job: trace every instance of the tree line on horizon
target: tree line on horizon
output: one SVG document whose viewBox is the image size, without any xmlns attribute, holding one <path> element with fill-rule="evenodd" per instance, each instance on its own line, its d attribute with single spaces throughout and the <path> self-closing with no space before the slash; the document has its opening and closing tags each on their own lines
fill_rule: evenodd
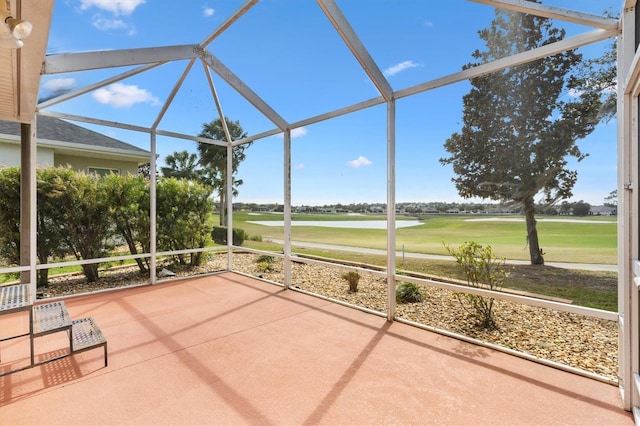
<svg viewBox="0 0 640 426">
<path fill-rule="evenodd" d="M 495 204 L 444 202 L 412 203 L 396 203 L 396 209 L 399 213 L 412 215 L 431 214 L 444 214 L 452 212 L 498 214 L 524 214 L 522 206 L 516 205 L 506 206 Z M 358 213 L 362 214 L 371 213 L 381 213 L 386 210 L 386 203 L 352 203 L 348 204 L 336 203 L 336 204 L 292 206 L 292 211 L 296 213 Z M 582 200 L 571 202 L 567 201 L 554 205 L 540 204 L 536 203 L 534 207 L 536 215 L 567 215 L 583 217 L 591 215 L 592 205 Z M 241 211 L 258 212 L 262 211 L 275 212 L 284 212 L 283 204 L 275 203 L 269 203 L 265 204 L 246 202 L 233 202 L 233 211 Z M 609 208 L 610 215 L 616 215 L 616 204 L 606 203 L 602 205 Z"/>
</svg>

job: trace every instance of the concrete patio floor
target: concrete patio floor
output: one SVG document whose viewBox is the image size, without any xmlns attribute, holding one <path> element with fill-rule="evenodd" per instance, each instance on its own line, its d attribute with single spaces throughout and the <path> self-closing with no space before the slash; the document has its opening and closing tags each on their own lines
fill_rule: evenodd
<svg viewBox="0 0 640 426">
<path fill-rule="evenodd" d="M 93 316 L 108 340 L 109 365 L 104 367 L 102 349 L 96 349 L 16 373 L 0 377 L 0 425 L 93 424 L 267 424 L 528 424 L 633 425 L 632 415 L 622 409 L 619 388 L 396 322 L 316 298 L 230 272 L 217 275 L 64 299 L 72 318 Z M 27 338 L 1 342 L 2 369 L 24 363 L 28 356 Z M 59 354 L 65 342 L 64 332 L 36 340 L 36 353 Z M 3 332 L 25 319 L 14 316 L 0 321 Z"/>
</svg>

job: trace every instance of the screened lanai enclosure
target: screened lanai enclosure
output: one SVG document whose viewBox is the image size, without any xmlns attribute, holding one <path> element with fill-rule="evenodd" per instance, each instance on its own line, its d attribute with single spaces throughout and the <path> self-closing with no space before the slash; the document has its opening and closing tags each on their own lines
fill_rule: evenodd
<svg viewBox="0 0 640 426">
<path fill-rule="evenodd" d="M 15 32 L 13 17 L 0 27 L 0 121 L 15 123 L 17 132 L 0 135 L 1 162 L 15 174 L 3 176 L 2 219 L 17 217 L 12 235 L 2 239 L 0 271 L 5 286 L 27 283 L 31 301 L 68 295 L 123 285 L 153 285 L 183 277 L 232 271 L 368 312 L 618 386 L 624 408 L 635 413 L 640 404 L 639 256 L 638 135 L 640 76 L 636 1 L 488 0 L 412 2 L 304 1 L 238 1 L 185 11 L 180 17 L 156 12 L 165 2 L 100 3 L 9 0 L 0 12 L 32 23 L 31 34 Z M 473 283 L 416 266 L 416 254 L 452 264 L 457 245 L 468 240 L 495 247 L 497 258 L 486 258 L 505 273 L 512 264 L 530 264 L 529 274 L 578 262 L 578 270 L 602 269 L 617 286 L 617 310 L 596 308 L 572 299 Z M 548 237 L 558 230 L 536 207 L 559 205 L 563 200 L 605 196 L 617 189 L 617 219 L 602 224 L 618 243 L 579 252 Z M 423 201 L 470 200 L 480 207 L 495 202 L 495 210 L 465 215 L 469 221 L 500 217 L 520 233 L 519 240 L 505 242 L 492 225 L 469 236 L 465 230 L 444 242 L 438 228 L 425 225 L 445 215 L 419 204 Z M 128 147 L 88 142 L 79 148 L 63 133 L 48 132 L 62 121 L 83 127 L 144 153 L 148 161 L 138 161 L 139 174 L 124 174 L 117 165 L 128 155 Z M 349 219 L 358 226 L 322 228 L 304 222 L 303 214 L 328 223 L 336 205 L 366 205 Z M 489 303 L 496 317 L 492 328 L 476 325 L 478 303 Z M 421 293 L 422 302 L 406 304 L 397 300 L 399 286 Z M 603 193 L 593 188 L 609 180 L 612 186 Z M 595 278 L 586 271 L 582 278 L 587 288 Z M 353 229 L 379 221 L 378 229 Z M 8 181 L 18 189 L 9 197 Z M 85 174 L 91 168 L 111 173 Z M 65 208 L 51 207 L 56 198 Z"/>
</svg>

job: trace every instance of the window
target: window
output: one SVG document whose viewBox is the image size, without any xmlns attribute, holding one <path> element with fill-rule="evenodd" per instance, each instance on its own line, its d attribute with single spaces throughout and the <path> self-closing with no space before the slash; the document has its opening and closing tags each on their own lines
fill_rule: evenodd
<svg viewBox="0 0 640 426">
<path fill-rule="evenodd" d="M 119 175 L 120 173 L 120 169 L 111 168 L 93 167 L 88 167 L 88 173 L 91 174 L 96 174 L 101 176 L 105 176 L 113 173 Z"/>
</svg>

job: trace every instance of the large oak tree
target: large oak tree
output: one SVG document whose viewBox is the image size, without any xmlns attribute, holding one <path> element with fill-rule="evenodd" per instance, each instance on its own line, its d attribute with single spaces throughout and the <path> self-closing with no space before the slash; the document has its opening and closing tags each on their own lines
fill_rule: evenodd
<svg viewBox="0 0 640 426">
<path fill-rule="evenodd" d="M 573 50 L 471 79 L 471 91 L 463 97 L 463 128 L 445 141 L 445 149 L 451 155 L 440 159 L 441 163 L 452 165 L 455 176 L 453 180 L 460 195 L 465 198 L 476 197 L 521 203 L 525 215 L 527 240 L 532 264 L 544 264 L 543 252 L 540 247 L 534 213 L 535 197 L 540 196 L 548 203 L 570 198 L 577 179 L 577 171 L 567 168 L 570 156 L 579 161 L 585 157 L 575 142 L 591 133 L 598 122 L 601 101 L 598 92 L 579 90 L 580 80 L 573 76 L 583 65 L 582 56 Z M 496 9 L 496 15 L 489 28 L 478 32 L 486 47 L 484 51 L 477 50 L 471 54 L 476 62 L 465 65 L 466 69 L 561 40 L 565 35 L 564 30 L 552 27 L 551 20 L 531 15 Z"/>
</svg>

